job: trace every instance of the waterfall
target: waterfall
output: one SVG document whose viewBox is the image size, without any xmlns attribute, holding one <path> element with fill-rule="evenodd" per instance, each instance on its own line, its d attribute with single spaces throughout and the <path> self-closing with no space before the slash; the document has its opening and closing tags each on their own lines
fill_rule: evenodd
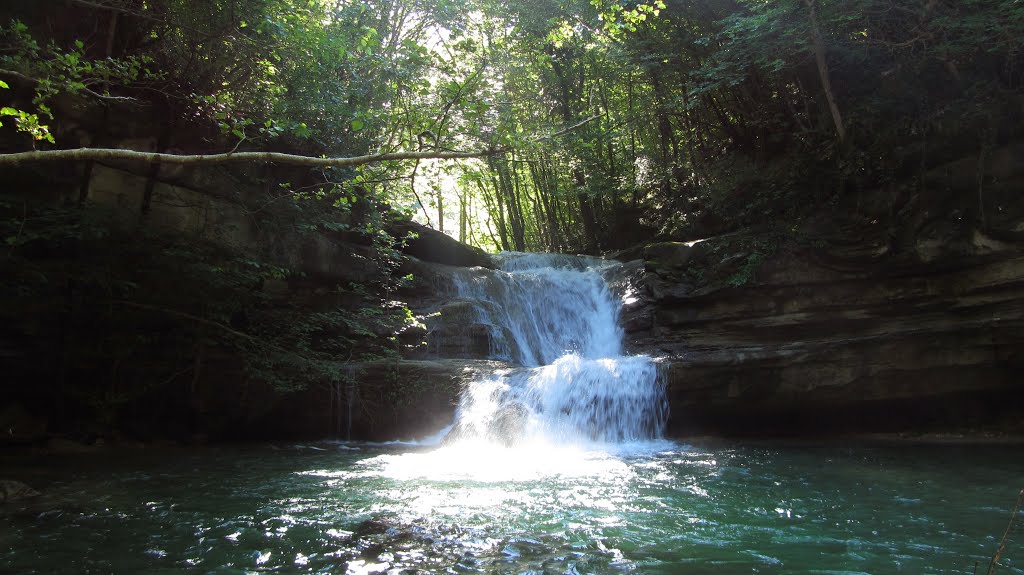
<svg viewBox="0 0 1024 575">
<path fill-rule="evenodd" d="M 620 264 L 596 258 L 550 254 L 500 253 L 498 271 L 475 268 L 459 272 L 454 279 L 459 298 L 475 303 L 476 321 L 489 327 L 492 337 L 492 357 L 523 366 L 500 371 L 472 382 L 461 397 L 454 427 L 446 441 L 481 440 L 509 445 L 535 441 L 559 443 L 599 442 L 612 443 L 660 438 L 667 418 L 667 403 L 655 363 L 647 356 L 622 356 L 622 331 L 617 321 L 622 302 L 610 289 L 604 277 Z"/>
</svg>

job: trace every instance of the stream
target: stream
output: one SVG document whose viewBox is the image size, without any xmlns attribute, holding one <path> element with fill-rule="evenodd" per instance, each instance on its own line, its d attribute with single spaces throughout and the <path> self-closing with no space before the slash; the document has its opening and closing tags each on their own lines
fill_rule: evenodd
<svg viewBox="0 0 1024 575">
<path fill-rule="evenodd" d="M 492 329 L 492 356 L 517 365 L 479 378 L 464 389 L 453 425 L 431 441 L 384 444 L 332 442 L 234 447 L 140 449 L 65 456 L 4 456 L 4 471 L 44 492 L 40 498 L 5 506 L 0 514 L 0 571 L 12 573 L 335 573 L 348 575 L 434 573 L 553 574 L 860 574 L 966 574 L 984 572 L 1006 525 L 1024 474 L 1024 460 L 1013 446 L 728 443 L 719 441 L 688 444 L 663 438 L 668 409 L 656 359 L 624 355 L 617 314 L 627 293 L 614 293 L 606 278 L 615 273 L 614 264 L 591 258 L 506 253 L 500 270 L 465 269 L 456 279 L 456 297 L 473 305 L 476 321 Z M 999 574 L 1024 574 L 1024 546 L 1010 545 Z"/>
<path fill-rule="evenodd" d="M 977 560 L 983 573 L 1004 529 L 1024 471 L 1024 460 L 1001 447 L 832 445 L 777 447 L 739 444 L 704 447 L 661 441 L 621 447 L 619 452 L 527 447 L 474 452 L 470 446 L 434 447 L 340 443 L 187 449 L 153 449 L 56 457 L 51 459 L 4 457 L 4 469 L 45 492 L 41 498 L 5 505 L 0 513 L 0 572 L 5 573 L 435 573 L 584 574 L 643 573 L 970 574 Z M 1001 574 L 1024 574 L 1024 547 L 1011 543 Z"/>
</svg>

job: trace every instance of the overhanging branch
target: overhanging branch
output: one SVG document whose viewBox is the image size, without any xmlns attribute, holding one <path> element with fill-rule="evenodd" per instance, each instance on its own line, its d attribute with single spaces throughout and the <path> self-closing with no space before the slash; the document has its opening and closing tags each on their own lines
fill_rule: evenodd
<svg viewBox="0 0 1024 575">
<path fill-rule="evenodd" d="M 421 159 L 464 159 L 484 157 L 503 154 L 505 149 L 493 148 L 476 151 L 437 151 L 397 152 L 348 157 L 322 158 L 273 152 L 237 152 L 203 155 L 184 155 L 138 151 L 122 149 L 90 148 L 33 151 L 5 154 L 0 154 L 0 166 L 18 165 L 26 163 L 61 161 L 134 161 L 152 163 L 187 165 L 206 165 L 244 162 L 285 164 L 314 167 L 334 167 L 355 166 L 386 161 Z"/>
<path fill-rule="evenodd" d="M 98 93 L 85 87 L 78 87 L 77 91 L 106 102 L 124 102 L 128 103 L 141 104 L 139 100 L 130 97 L 112 96 Z M 40 83 L 40 80 L 12 70 L 0 69 L 0 75 L 16 78 L 25 82 L 29 83 L 34 86 Z"/>
</svg>

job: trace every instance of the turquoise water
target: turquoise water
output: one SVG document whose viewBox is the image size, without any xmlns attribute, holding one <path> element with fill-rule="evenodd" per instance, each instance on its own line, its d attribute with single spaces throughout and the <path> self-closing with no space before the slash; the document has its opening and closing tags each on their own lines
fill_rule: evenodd
<svg viewBox="0 0 1024 575">
<path fill-rule="evenodd" d="M 3 457 L 1 476 L 18 478 L 46 492 L 40 499 L 0 507 L 0 573 L 462 573 L 601 574 L 856 573 L 971 574 L 976 560 L 983 574 L 1024 480 L 1024 461 L 1019 447 L 695 446 L 661 442 L 619 449 L 617 453 L 536 446 L 510 450 L 465 446 L 447 449 L 331 443 L 234 448 L 174 449 L 54 457 Z M 1010 544 L 1002 574 L 1024 574 L 1024 535 Z"/>
</svg>

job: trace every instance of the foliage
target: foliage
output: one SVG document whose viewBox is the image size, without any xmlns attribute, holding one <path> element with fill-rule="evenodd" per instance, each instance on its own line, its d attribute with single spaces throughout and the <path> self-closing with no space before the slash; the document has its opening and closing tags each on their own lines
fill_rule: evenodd
<svg viewBox="0 0 1024 575">
<path fill-rule="evenodd" d="M 338 3 L 302 0 L 238 2 L 161 0 L 145 3 L 130 57 L 96 58 L 91 43 L 40 48 L 17 23 L 4 34 L 23 71 L 30 60 L 41 79 L 40 106 L 52 91 L 99 85 L 123 93 L 163 95 L 177 117 L 202 118 L 219 126 L 221 147 L 293 147 L 311 154 L 459 148 L 483 143 L 517 150 L 505 159 L 440 169 L 428 163 L 390 163 L 364 167 L 337 182 L 470 242 L 493 248 L 589 251 L 621 247 L 655 231 L 678 237 L 724 232 L 766 217 L 790 221 L 852 192 L 915 178 L 937 164 L 1019 137 L 1024 19 L 1020 5 L 990 0 L 956 2 L 913 0 L 723 0 L 627 2 L 616 0 L 501 0 Z M 34 137 L 46 139 L 50 109 L 5 108 Z"/>
<path fill-rule="evenodd" d="M 37 41 L 23 22 L 14 19 L 9 25 L 0 29 L 0 72 L 13 73 L 33 83 L 32 111 L 6 106 L 0 109 L 0 117 L 6 116 L 13 117 L 19 131 L 30 134 L 34 140 L 56 143 L 47 123 L 55 119 L 49 102 L 52 98 L 63 91 L 72 94 L 89 93 L 101 98 L 110 96 L 109 92 L 102 94 L 95 92 L 93 88 L 104 89 L 112 84 L 130 85 L 153 73 L 146 67 L 152 61 L 144 56 L 130 56 L 119 59 L 90 59 L 85 53 L 85 44 L 77 39 L 71 46 L 63 47 L 52 41 L 42 44 Z M 11 88 L 6 82 L 0 82 L 0 90 Z"/>
<path fill-rule="evenodd" d="M 827 209 L 859 190 L 879 188 L 897 181 L 922 181 L 922 173 L 944 163 L 1020 137 L 1024 24 L 1020 5 L 992 0 L 961 2 L 857 0 L 701 0 L 697 2 L 628 2 L 595 0 L 588 5 L 550 0 L 478 1 L 482 16 L 476 26 L 463 32 L 474 40 L 463 56 L 485 67 L 478 97 L 488 104 L 494 138 L 517 149 L 517 153 L 484 169 L 467 166 L 456 193 L 445 204 L 484 203 L 488 217 L 480 219 L 492 244 L 502 248 L 585 251 L 623 247 L 642 238 L 628 231 L 657 229 L 668 237 L 700 237 L 773 221 L 782 229 L 813 211 Z"/>
</svg>

